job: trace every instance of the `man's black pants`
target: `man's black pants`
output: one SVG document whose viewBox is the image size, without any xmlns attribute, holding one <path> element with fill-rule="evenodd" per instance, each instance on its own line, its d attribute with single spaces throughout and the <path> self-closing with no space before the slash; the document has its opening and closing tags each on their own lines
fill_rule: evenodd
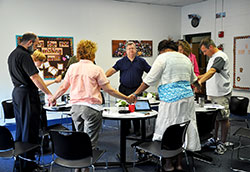
<svg viewBox="0 0 250 172">
<path fill-rule="evenodd" d="M 41 113 L 40 105 L 40 101 L 37 89 L 32 89 L 25 87 L 15 87 L 12 93 L 13 104 L 15 117 L 16 121 L 16 141 L 19 141 L 32 143 L 36 144 L 39 143 L 39 139 L 40 117 L 40 111 Z M 16 167 L 19 166 L 22 168 L 22 171 L 28 172 L 33 170 L 36 166 L 36 164 L 32 162 L 29 162 L 21 160 L 21 164 L 19 164 L 17 160 Z M 31 151 L 22 156 L 31 159 L 35 159 L 35 151 Z"/>
</svg>

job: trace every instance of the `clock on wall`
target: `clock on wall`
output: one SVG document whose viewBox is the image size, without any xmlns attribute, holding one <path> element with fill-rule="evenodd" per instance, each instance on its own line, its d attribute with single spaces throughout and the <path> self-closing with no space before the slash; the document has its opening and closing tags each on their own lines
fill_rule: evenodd
<svg viewBox="0 0 250 172">
<path fill-rule="evenodd" d="M 191 23 L 192 27 L 196 28 L 199 24 L 201 17 L 197 14 L 190 14 L 189 13 L 188 18 L 191 19 Z"/>
<path fill-rule="evenodd" d="M 196 28 L 199 24 L 200 20 L 197 16 L 194 16 L 191 21 L 191 25 Z"/>
</svg>

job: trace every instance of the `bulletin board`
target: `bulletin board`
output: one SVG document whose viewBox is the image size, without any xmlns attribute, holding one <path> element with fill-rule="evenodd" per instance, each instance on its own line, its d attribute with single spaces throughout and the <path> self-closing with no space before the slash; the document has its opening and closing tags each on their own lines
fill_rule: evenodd
<svg viewBox="0 0 250 172">
<path fill-rule="evenodd" d="M 250 69 L 249 64 L 250 66 L 250 35 L 248 36 L 246 36 L 234 37 L 234 54 L 233 67 L 234 71 L 233 76 L 233 87 L 239 89 L 245 90 L 249 90 L 250 92 Z"/>
<path fill-rule="evenodd" d="M 68 62 L 69 58 L 73 56 L 73 37 L 60 37 L 54 36 L 56 37 L 50 36 L 38 36 L 39 40 L 39 45 L 38 43 L 37 49 L 39 50 L 46 55 L 47 61 L 43 63 L 43 64 L 40 69 L 41 70 L 43 71 L 43 75 L 44 79 L 48 79 L 47 80 L 56 78 L 59 75 L 64 71 Z M 18 44 L 20 40 L 22 36 L 22 35 L 17 35 L 16 38 Z"/>
</svg>

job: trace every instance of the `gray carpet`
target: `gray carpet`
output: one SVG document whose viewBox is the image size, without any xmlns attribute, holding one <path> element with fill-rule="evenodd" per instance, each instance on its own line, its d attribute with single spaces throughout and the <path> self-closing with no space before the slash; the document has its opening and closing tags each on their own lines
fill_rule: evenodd
<svg viewBox="0 0 250 172">
<path fill-rule="evenodd" d="M 119 153 L 119 122 L 115 121 L 106 120 L 103 126 L 103 128 L 100 134 L 99 142 L 98 147 L 107 151 L 103 157 L 98 162 L 103 162 L 107 161 L 110 162 L 114 162 L 114 161 L 118 162 L 117 154 Z M 232 147 L 228 147 L 228 151 L 223 155 L 216 155 L 212 150 L 208 150 L 202 153 L 209 156 L 213 158 L 212 164 L 208 164 L 197 160 L 195 160 L 195 168 L 197 172 L 226 172 L 230 171 L 231 161 L 231 157 Z M 128 166 L 128 171 L 132 171 L 141 172 L 146 171 L 151 172 L 156 171 L 156 165 L 153 163 L 144 164 L 136 165 L 135 168 Z M 241 122 L 237 122 L 233 121 L 235 122 L 231 122 L 230 134 L 229 139 L 230 142 L 237 143 L 238 138 L 231 135 L 241 126 L 245 127 L 245 124 Z M 7 172 L 12 171 L 13 164 L 13 160 L 6 160 L 0 159 L 0 172 Z M 235 155 L 232 162 L 233 167 L 241 169 L 246 171 L 250 171 L 250 162 L 244 162 L 236 160 Z M 130 145 L 136 141 L 128 140 L 127 143 L 127 161 L 134 161 L 134 155 L 133 150 Z M 52 171 L 59 172 L 67 172 L 72 170 L 63 168 L 55 165 Z M 108 171 L 114 172 L 119 172 L 123 170 L 119 167 L 109 167 Z M 241 154 L 250 157 L 250 147 L 241 152 Z M 50 163 L 51 159 L 51 155 L 45 155 L 45 161 Z M 250 144 L 250 139 L 243 139 L 243 144 Z M 107 171 L 107 170 L 98 167 L 95 171 Z M 183 159 L 183 167 L 187 172 L 187 167 Z M 152 125 L 148 129 L 152 129 Z M 15 131 L 12 132 L 14 135 Z"/>
</svg>

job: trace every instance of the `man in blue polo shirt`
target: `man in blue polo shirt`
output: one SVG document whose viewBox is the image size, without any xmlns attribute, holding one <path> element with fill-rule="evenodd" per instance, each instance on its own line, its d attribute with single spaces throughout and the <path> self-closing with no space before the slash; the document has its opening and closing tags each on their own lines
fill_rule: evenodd
<svg viewBox="0 0 250 172">
<path fill-rule="evenodd" d="M 106 76 L 109 77 L 111 76 L 118 71 L 120 71 L 120 82 L 119 91 L 124 94 L 126 95 L 130 95 L 131 94 L 139 87 L 142 82 L 142 78 L 143 72 L 144 72 L 148 73 L 151 68 L 151 67 L 146 61 L 146 60 L 138 56 L 136 56 L 136 46 L 134 42 L 128 42 L 126 45 L 126 52 L 127 56 L 125 56 L 121 59 L 117 61 L 115 65 L 106 72 Z M 134 131 L 137 136 L 140 135 L 140 121 L 138 120 L 133 120 L 134 127 Z M 127 129 L 126 133 L 129 134 L 130 122 L 128 122 Z"/>
</svg>

